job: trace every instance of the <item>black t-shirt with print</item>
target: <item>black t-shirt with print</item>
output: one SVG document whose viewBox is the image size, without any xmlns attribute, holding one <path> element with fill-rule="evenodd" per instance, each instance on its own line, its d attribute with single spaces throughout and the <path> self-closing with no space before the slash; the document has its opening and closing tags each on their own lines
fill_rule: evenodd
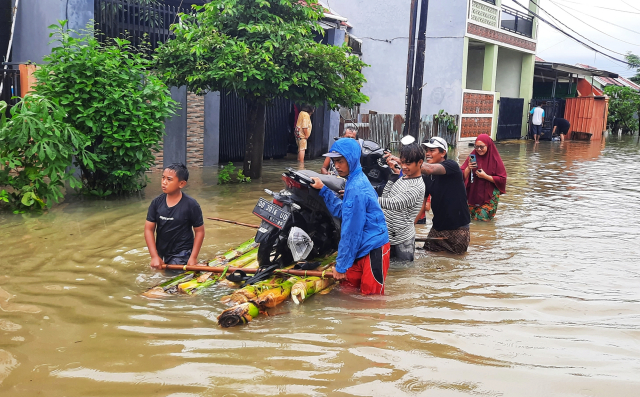
<svg viewBox="0 0 640 397">
<path fill-rule="evenodd" d="M 446 160 L 439 164 L 445 168 L 447 174 L 441 175 L 423 175 L 423 179 L 425 184 L 425 197 L 431 196 L 431 206 L 433 213 L 433 226 L 436 231 L 451 230 L 457 229 L 470 223 L 470 216 L 462 171 L 457 163 L 452 160 Z"/>
<path fill-rule="evenodd" d="M 194 234 L 192 228 L 202 226 L 204 222 L 201 209 L 196 200 L 183 193 L 180 201 L 174 207 L 168 207 L 166 200 L 166 194 L 163 193 L 154 199 L 150 204 L 146 220 L 150 222 L 156 223 L 156 246 L 160 257 L 164 257 L 178 254 L 183 251 L 187 251 L 192 250 L 194 242 Z"/>
</svg>

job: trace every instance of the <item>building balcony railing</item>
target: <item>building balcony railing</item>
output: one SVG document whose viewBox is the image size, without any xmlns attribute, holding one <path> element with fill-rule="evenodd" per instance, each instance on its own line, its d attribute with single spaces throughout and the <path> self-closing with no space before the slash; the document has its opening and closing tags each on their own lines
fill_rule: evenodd
<svg viewBox="0 0 640 397">
<path fill-rule="evenodd" d="M 531 38 L 533 37 L 533 17 L 507 6 L 502 6 L 501 19 L 501 28 L 508 31 Z"/>
<path fill-rule="evenodd" d="M 495 6 L 496 4 L 496 0 L 481 0 L 483 1 L 490 4 Z"/>
</svg>

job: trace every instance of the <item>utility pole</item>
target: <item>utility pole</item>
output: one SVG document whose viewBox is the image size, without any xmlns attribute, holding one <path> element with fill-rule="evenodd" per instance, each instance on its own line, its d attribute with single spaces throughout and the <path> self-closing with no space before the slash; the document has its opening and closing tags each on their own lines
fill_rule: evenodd
<svg viewBox="0 0 640 397">
<path fill-rule="evenodd" d="M 426 49 L 426 35 L 428 12 L 429 0 L 422 0 L 420 8 L 420 19 L 418 33 L 418 37 L 415 62 L 412 92 L 411 100 L 412 100 L 410 110 L 408 134 L 417 137 L 419 132 L 421 115 L 421 107 Z"/>
<path fill-rule="evenodd" d="M 409 35 L 408 60 L 407 65 L 406 86 L 405 105 L 405 124 L 403 132 L 403 135 L 407 135 L 409 132 L 413 90 L 414 61 L 415 59 L 415 42 L 418 7 L 418 0 L 412 0 L 411 3 L 410 24 Z"/>
</svg>

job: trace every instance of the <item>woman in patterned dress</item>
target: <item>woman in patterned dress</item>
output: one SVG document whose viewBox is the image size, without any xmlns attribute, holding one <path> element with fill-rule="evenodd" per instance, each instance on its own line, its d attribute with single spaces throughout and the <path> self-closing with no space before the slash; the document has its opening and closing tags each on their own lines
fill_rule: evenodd
<svg viewBox="0 0 640 397">
<path fill-rule="evenodd" d="M 497 210 L 499 201 L 500 195 L 505 193 L 507 176 L 506 170 L 504 164 L 492 139 L 487 134 L 481 134 L 476 138 L 474 149 L 469 155 L 475 155 L 476 162 L 471 162 L 471 158 L 468 157 L 462 167 L 465 183 L 470 214 L 472 220 L 489 221 L 493 219 Z"/>
</svg>

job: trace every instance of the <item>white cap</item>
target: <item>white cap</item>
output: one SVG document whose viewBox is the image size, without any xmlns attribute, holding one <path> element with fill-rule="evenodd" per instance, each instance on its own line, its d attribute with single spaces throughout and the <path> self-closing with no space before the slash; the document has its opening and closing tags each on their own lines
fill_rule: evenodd
<svg viewBox="0 0 640 397">
<path fill-rule="evenodd" d="M 440 137 L 434 137 L 424 142 L 423 141 L 422 145 L 428 148 L 440 148 L 444 150 L 446 153 L 448 150 L 448 145 L 446 141 L 442 138 Z"/>
</svg>

